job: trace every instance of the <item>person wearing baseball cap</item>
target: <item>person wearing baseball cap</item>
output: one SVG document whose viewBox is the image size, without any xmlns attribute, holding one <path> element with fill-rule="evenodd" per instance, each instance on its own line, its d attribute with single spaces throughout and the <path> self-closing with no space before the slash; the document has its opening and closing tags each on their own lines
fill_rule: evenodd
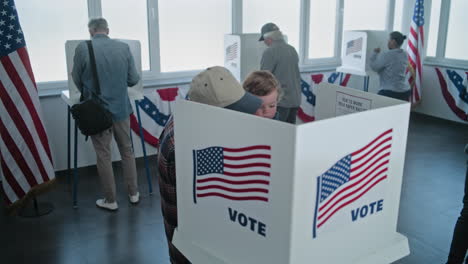
<svg viewBox="0 0 468 264">
<path fill-rule="evenodd" d="M 296 115 L 301 102 L 301 90 L 300 85 L 301 81 L 299 67 L 299 57 L 297 52 L 293 46 L 287 44 L 282 33 L 277 25 L 273 23 L 267 23 L 261 27 L 261 36 L 259 40 L 264 42 L 269 47 L 263 52 L 260 66 L 261 70 L 266 70 L 271 72 L 276 78 L 279 81 L 283 95 L 279 102 L 277 108 L 279 116 L 279 120 L 294 124 L 296 123 Z"/>
<path fill-rule="evenodd" d="M 254 114 L 261 107 L 262 103 L 261 99 L 244 90 L 242 86 L 226 68 L 217 66 L 206 69 L 194 77 L 191 83 L 188 95 L 189 100 L 196 102 L 228 109 L 250 114 Z M 161 206 L 168 245 L 170 259 L 171 263 L 191 263 L 172 243 L 172 239 L 175 229 L 178 225 L 177 212 L 176 177 L 174 126 L 173 117 L 171 117 L 165 127 L 159 138 L 158 156 L 157 158 L 159 177 L 158 176 L 161 199 Z"/>
</svg>

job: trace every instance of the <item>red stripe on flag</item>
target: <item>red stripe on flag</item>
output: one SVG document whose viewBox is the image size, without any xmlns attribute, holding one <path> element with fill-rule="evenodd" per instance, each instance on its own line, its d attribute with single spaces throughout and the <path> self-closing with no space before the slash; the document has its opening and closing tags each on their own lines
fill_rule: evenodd
<svg viewBox="0 0 468 264">
<path fill-rule="evenodd" d="M 252 154 L 254 155 L 237 156 L 239 157 L 233 156 L 224 156 L 224 159 L 227 160 L 234 160 L 234 161 L 250 159 L 262 158 L 269 159 L 271 158 L 271 155 L 265 154 Z"/>
<path fill-rule="evenodd" d="M 33 72 L 32 70 L 30 61 L 29 56 L 25 47 L 17 49 L 17 52 L 29 76 L 32 81 L 33 84 L 37 92 L 37 88 Z"/>
<path fill-rule="evenodd" d="M 0 153 L 0 161 L 3 175 L 6 182 L 6 183 L 3 184 L 8 184 L 14 192 L 17 197 L 21 198 L 25 196 L 27 190 L 23 190 L 15 178 L 10 169 L 6 166 L 5 161 L 2 155 Z M 9 204 L 11 204 L 12 203 L 10 199 L 8 199 Z"/>
<path fill-rule="evenodd" d="M 227 180 L 222 178 L 218 178 L 210 177 L 211 178 L 199 179 L 198 178 L 197 183 L 204 183 L 212 181 L 216 181 L 225 183 L 237 185 L 250 184 L 261 184 L 268 185 L 269 183 L 269 181 L 261 180 L 253 180 L 235 181 Z"/>
<path fill-rule="evenodd" d="M 238 169 L 242 168 L 259 167 L 265 167 L 269 168 L 271 167 L 270 164 L 266 163 L 250 163 L 246 164 L 224 164 L 224 167 L 229 168 Z"/>
<path fill-rule="evenodd" d="M 236 173 L 228 172 L 224 171 L 223 174 L 229 176 L 237 177 L 254 176 L 270 176 L 270 174 L 269 172 L 259 171 L 253 171 L 240 173 Z"/>
<path fill-rule="evenodd" d="M 392 138 L 390 137 L 381 142 L 380 143 L 370 150 L 365 154 L 361 156 L 361 157 L 354 160 L 353 159 L 353 163 L 358 162 L 362 159 L 366 157 L 373 151 L 379 147 L 383 144 L 391 140 Z M 391 147 L 391 143 L 390 145 L 385 146 L 382 150 L 376 153 L 370 158 L 368 159 L 370 160 L 380 153 L 381 152 L 386 149 L 389 149 Z"/>
<path fill-rule="evenodd" d="M 39 138 L 48 156 L 51 163 L 52 163 L 52 158 L 50 150 L 46 133 L 41 120 L 37 112 L 26 88 L 17 71 L 15 67 L 8 56 L 3 56 L 0 60 L 4 67 L 9 77 L 15 86 L 17 90 L 29 112 L 33 121 L 35 127 L 39 136 Z"/>
<path fill-rule="evenodd" d="M 22 116 L 18 110 L 15 105 L 2 83 L 0 83 L 0 94 L 1 94 L 0 98 L 2 101 L 10 116 L 21 135 L 28 148 L 33 156 L 34 160 L 38 167 L 40 171 L 42 178 L 45 182 L 49 180 L 48 175 L 46 171 L 37 148 L 34 142 L 34 140 Z"/>
<path fill-rule="evenodd" d="M 368 144 L 362 148 L 350 154 L 352 155 L 356 155 L 368 148 L 370 146 L 381 138 L 388 134 L 389 132 L 390 134 L 393 130 L 394 129 L 390 129 L 384 132 Z"/>
<path fill-rule="evenodd" d="M 27 164 L 20 150 L 14 141 L 9 132 L 4 125 L 3 121 L 0 118 L 0 133 L 5 144 L 12 156 L 15 160 L 18 166 L 21 170 L 26 179 L 31 187 L 32 187 L 38 184 L 31 170 Z"/>
<path fill-rule="evenodd" d="M 256 200 L 268 202 L 268 198 L 255 196 L 236 197 L 230 196 L 223 194 L 219 193 L 209 192 L 211 193 L 197 194 L 197 197 L 201 197 L 216 196 L 224 198 L 230 200 L 242 201 L 249 200 Z"/>
<path fill-rule="evenodd" d="M 261 150 L 259 149 L 267 150 L 271 150 L 271 147 L 266 145 L 255 145 L 257 146 L 253 146 L 241 148 L 222 148 L 226 151 L 233 152 L 240 152 L 254 150 Z"/>
<path fill-rule="evenodd" d="M 268 191 L 267 189 L 257 188 L 253 188 L 237 189 L 229 188 L 224 186 L 218 185 L 209 185 L 205 186 L 197 187 L 197 190 L 217 189 L 218 189 L 235 193 L 253 192 L 257 192 L 268 193 Z"/>
</svg>

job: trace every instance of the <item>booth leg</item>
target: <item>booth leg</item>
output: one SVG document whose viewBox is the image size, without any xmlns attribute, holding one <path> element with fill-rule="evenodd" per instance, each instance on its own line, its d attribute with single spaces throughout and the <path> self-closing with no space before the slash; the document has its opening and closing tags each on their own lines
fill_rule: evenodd
<svg viewBox="0 0 468 264">
<path fill-rule="evenodd" d="M 68 110 L 67 114 L 67 183 L 70 188 L 71 178 L 71 120 L 70 116 L 71 116 L 70 110 L 71 110 L 70 106 L 67 106 Z"/>
<path fill-rule="evenodd" d="M 149 193 L 151 196 L 153 192 L 152 187 L 151 175 L 150 174 L 148 161 L 146 151 L 144 136 L 142 127 L 141 118 L 140 114 L 138 101 L 136 99 L 135 103 L 139 127 L 139 131 L 141 142 L 144 157 L 145 169 L 147 178 L 149 189 Z"/>
<path fill-rule="evenodd" d="M 367 92 L 369 91 L 369 76 L 365 76 L 364 79 L 364 91 Z"/>
<path fill-rule="evenodd" d="M 73 207 L 75 208 L 79 207 L 77 205 L 77 195 L 78 175 L 77 167 L 78 153 L 78 138 L 77 125 L 75 121 L 74 136 L 74 159 L 73 178 L 72 195 L 73 203 Z"/>
</svg>

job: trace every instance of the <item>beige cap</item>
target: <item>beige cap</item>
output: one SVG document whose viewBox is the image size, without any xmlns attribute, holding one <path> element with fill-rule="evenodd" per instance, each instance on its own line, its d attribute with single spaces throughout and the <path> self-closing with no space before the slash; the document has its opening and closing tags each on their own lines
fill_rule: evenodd
<svg viewBox="0 0 468 264">
<path fill-rule="evenodd" d="M 254 114 L 261 105 L 262 103 L 261 99 L 245 91 L 240 84 L 226 68 L 219 66 L 214 66 L 203 71 L 193 78 L 190 89 L 188 93 L 188 97 L 192 101 L 225 108 L 247 113 Z"/>
</svg>

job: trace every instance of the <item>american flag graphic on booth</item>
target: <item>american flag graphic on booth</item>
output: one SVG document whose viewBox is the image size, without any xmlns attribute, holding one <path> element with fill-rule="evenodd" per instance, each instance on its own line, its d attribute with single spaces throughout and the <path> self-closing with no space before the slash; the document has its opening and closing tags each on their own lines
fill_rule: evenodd
<svg viewBox="0 0 468 264">
<path fill-rule="evenodd" d="M 269 189 L 271 170 L 271 146 L 265 145 L 254 145 L 240 148 L 228 148 L 219 146 L 215 146 L 193 151 L 194 169 L 194 182 L 193 193 L 194 203 L 197 203 L 197 198 L 211 197 L 217 197 L 230 200 L 241 201 L 259 201 L 268 202 Z"/>
<path fill-rule="evenodd" d="M 362 45 L 363 39 L 361 36 L 360 38 L 353 40 L 349 41 L 347 44 L 346 55 L 353 53 L 358 52 L 362 50 Z"/>
<path fill-rule="evenodd" d="M 387 178 L 389 166 L 392 140 L 392 134 L 393 130 L 389 129 L 378 136 L 365 146 L 347 155 L 338 161 L 327 171 L 317 178 L 317 197 L 314 217 L 313 234 L 313 238 L 317 237 L 317 232 L 339 211 L 356 201 L 381 182 Z"/>
<path fill-rule="evenodd" d="M 228 61 L 236 59 L 238 55 L 238 42 L 233 43 L 235 44 L 229 45 L 226 49 L 226 60 Z"/>
</svg>

